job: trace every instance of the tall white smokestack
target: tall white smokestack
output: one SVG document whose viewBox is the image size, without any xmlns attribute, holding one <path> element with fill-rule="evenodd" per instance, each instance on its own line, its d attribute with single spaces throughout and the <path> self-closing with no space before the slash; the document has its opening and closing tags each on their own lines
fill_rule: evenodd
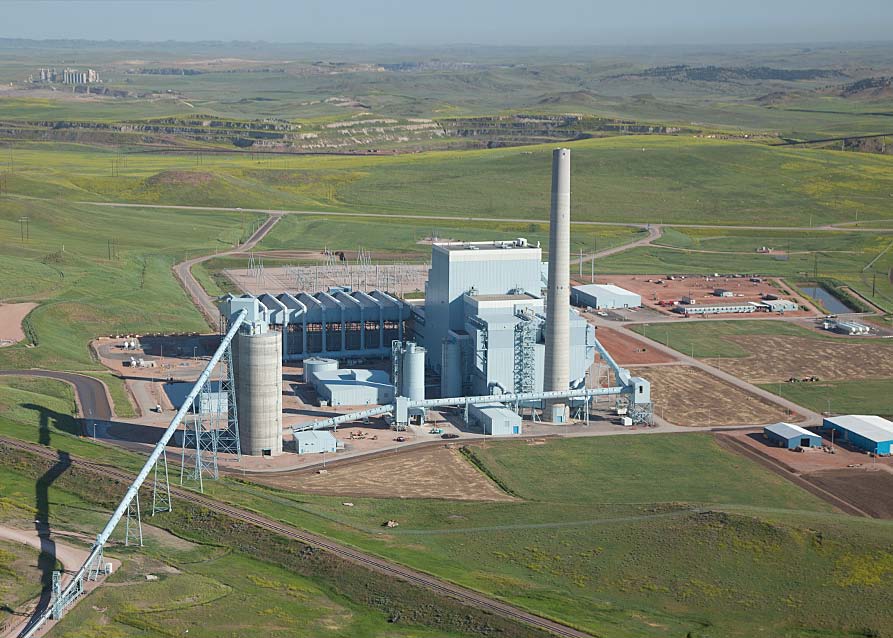
<svg viewBox="0 0 893 638">
<path fill-rule="evenodd" d="M 560 148 L 553 150 L 550 223 L 549 259 L 546 333 L 544 370 L 544 391 L 562 391 L 569 389 L 569 322 L 570 302 L 569 277 L 570 245 L 570 149 Z M 569 419 L 566 400 L 547 403 L 546 417 L 553 422 L 565 422 Z"/>
</svg>

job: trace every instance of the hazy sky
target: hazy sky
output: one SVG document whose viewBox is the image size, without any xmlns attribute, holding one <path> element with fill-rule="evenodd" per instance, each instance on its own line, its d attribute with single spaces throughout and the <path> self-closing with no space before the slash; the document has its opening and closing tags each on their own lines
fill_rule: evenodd
<svg viewBox="0 0 893 638">
<path fill-rule="evenodd" d="M 281 0 L 0 0 L 0 37 L 166 40 L 264 40 L 274 42 L 295 42 L 429 44 L 467 43 L 494 44 L 642 45 L 687 43 L 700 44 L 873 40 L 888 40 L 893 19 L 893 0 L 559 0 Z"/>
</svg>

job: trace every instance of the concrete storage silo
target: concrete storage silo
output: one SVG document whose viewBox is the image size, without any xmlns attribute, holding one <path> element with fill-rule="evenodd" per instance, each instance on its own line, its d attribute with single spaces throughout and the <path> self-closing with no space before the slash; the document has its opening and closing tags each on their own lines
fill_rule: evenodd
<svg viewBox="0 0 893 638">
<path fill-rule="evenodd" d="M 318 357 L 311 357 L 303 361 L 303 373 L 305 383 L 312 383 L 315 379 L 314 374 L 318 372 L 333 371 L 338 369 L 338 362 L 334 359 Z"/>
<path fill-rule="evenodd" d="M 425 348 L 418 346 L 413 342 L 407 342 L 402 354 L 402 365 L 400 394 L 412 400 L 425 400 Z"/>
<path fill-rule="evenodd" d="M 241 450 L 242 454 L 269 456 L 280 454 L 282 450 L 282 341 L 279 332 L 268 331 L 251 334 L 239 333 L 234 341 L 233 348 L 236 394 Z"/>
</svg>

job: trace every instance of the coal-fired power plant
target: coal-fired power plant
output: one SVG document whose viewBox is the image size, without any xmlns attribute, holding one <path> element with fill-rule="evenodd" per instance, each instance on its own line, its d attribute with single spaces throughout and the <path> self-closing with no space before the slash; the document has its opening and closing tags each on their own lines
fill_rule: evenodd
<svg viewBox="0 0 893 638">
<path fill-rule="evenodd" d="M 569 281 L 570 237 L 570 149 L 561 148 L 553 150 L 550 222 L 549 259 L 548 276 L 544 373 L 544 391 L 563 391 L 569 388 L 569 352 L 570 348 L 569 331 L 570 295 Z M 565 401 L 549 402 L 546 418 L 558 424 L 568 421 L 568 410 Z"/>
<path fill-rule="evenodd" d="M 282 429 L 282 339 L 278 332 L 268 330 L 265 323 L 245 325 L 234 340 L 233 357 L 235 375 L 236 395 L 241 450 L 244 455 L 273 456 L 281 453 L 283 444 Z"/>
<path fill-rule="evenodd" d="M 244 315 L 245 327 L 235 342 L 237 406 L 243 453 L 249 455 L 278 454 L 281 450 L 282 362 L 303 361 L 305 383 L 313 387 L 320 407 L 352 406 L 363 409 L 292 427 L 298 433 L 388 414 L 395 430 L 424 424 L 431 408 L 461 406 L 465 421 L 488 433 L 521 434 L 519 419 L 526 410 L 532 419 L 559 424 L 587 418 L 598 396 L 616 396 L 615 407 L 632 424 L 651 423 L 653 413 L 648 382 L 618 365 L 598 341 L 594 327 L 570 303 L 571 151 L 565 147 L 553 150 L 548 268 L 543 265 L 543 248 L 523 237 L 482 241 L 433 242 L 423 301 L 404 300 L 386 291 L 361 292 L 341 285 L 328 289 L 224 296 L 219 307 L 227 320 Z M 391 354 L 391 374 L 370 360 L 383 359 L 385 348 Z M 605 383 L 598 368 L 594 384 L 589 376 L 597 357 L 609 376 Z M 475 417 L 470 406 L 481 404 L 493 414 Z"/>
</svg>

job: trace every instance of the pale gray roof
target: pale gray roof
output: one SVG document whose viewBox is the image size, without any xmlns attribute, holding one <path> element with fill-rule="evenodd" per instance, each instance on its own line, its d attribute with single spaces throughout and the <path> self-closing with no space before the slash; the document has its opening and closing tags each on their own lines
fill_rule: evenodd
<svg viewBox="0 0 893 638">
<path fill-rule="evenodd" d="M 319 443 L 330 444 L 335 442 L 335 437 L 331 432 L 323 430 L 308 430 L 304 431 L 293 432 L 295 441 L 314 441 Z"/>
<path fill-rule="evenodd" d="M 639 296 L 638 294 L 613 284 L 585 284 L 583 285 L 573 286 L 574 290 L 597 297 L 599 293 L 607 293 L 616 295 Z"/>
<path fill-rule="evenodd" d="M 867 415 L 841 415 L 843 416 L 829 417 L 824 420 L 845 429 L 876 443 L 878 442 L 893 441 L 893 423 L 879 416 Z"/>
<path fill-rule="evenodd" d="M 789 439 L 807 436 L 813 437 L 818 435 L 794 424 L 783 422 L 767 426 L 763 430 L 772 433 L 785 439 Z"/>
</svg>

